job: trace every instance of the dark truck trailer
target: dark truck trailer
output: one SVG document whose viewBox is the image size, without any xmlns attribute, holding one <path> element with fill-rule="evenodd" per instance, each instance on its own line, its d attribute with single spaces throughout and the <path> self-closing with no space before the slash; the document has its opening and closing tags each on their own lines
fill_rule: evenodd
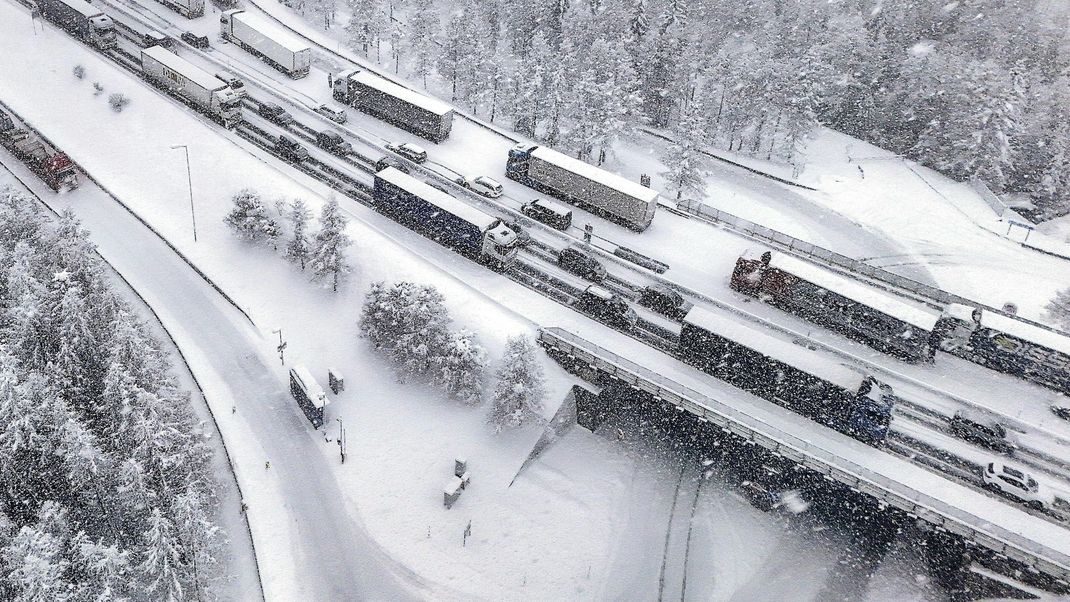
<svg viewBox="0 0 1070 602">
<path fill-rule="evenodd" d="M 650 225 L 656 210 L 659 196 L 658 192 L 622 177 L 545 147 L 520 142 L 509 151 L 506 168 L 506 176 L 527 186 L 544 192 L 625 225 L 634 230 L 643 231 Z"/>
<path fill-rule="evenodd" d="M 55 149 L 29 131 L 17 128 L 13 120 L 6 114 L 0 112 L 0 143 L 11 151 L 13 155 L 29 167 L 39 178 L 56 191 L 77 189 L 79 183 L 75 166 L 66 154 Z"/>
<path fill-rule="evenodd" d="M 474 259 L 505 268 L 514 262 L 518 252 L 517 235 L 498 218 L 489 215 L 392 167 L 378 171 L 374 178 L 373 201 L 377 209 L 434 240 Z"/>
<path fill-rule="evenodd" d="M 349 70 L 338 74 L 333 80 L 333 96 L 336 101 L 343 102 L 413 133 L 438 143 L 447 139 L 451 130 L 454 110 L 447 104 L 386 80 L 369 71 Z"/>
<path fill-rule="evenodd" d="M 100 9 L 83 0 L 37 0 L 37 5 L 44 17 L 57 24 L 88 43 L 105 50 L 114 48 L 116 43 L 116 37 L 113 20 Z"/>
<path fill-rule="evenodd" d="M 314 428 L 318 429 L 325 424 L 325 410 L 328 400 L 323 390 L 304 366 L 298 365 L 290 370 L 290 389 L 293 397 Z"/>
</svg>

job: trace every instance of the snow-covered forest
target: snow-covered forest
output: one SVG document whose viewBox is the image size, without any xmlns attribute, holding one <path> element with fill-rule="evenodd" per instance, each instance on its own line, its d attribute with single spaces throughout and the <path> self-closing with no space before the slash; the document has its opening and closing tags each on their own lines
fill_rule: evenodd
<svg viewBox="0 0 1070 602">
<path fill-rule="evenodd" d="M 204 429 L 192 413 L 188 393 L 179 390 L 170 374 L 169 360 L 124 300 L 111 290 L 104 265 L 77 219 L 67 212 L 54 222 L 45 216 L 35 201 L 8 188 L 0 191 L 0 263 L 4 276 L 0 283 L 0 484 L 0 600 L 168 600 L 209 598 L 221 570 L 217 560 L 223 535 L 214 523 L 217 496 Z"/>
<path fill-rule="evenodd" d="M 805 162 L 805 136 L 817 126 L 828 126 L 923 163 L 957 179 L 980 178 L 998 193 L 1021 193 L 1036 206 L 1035 215 L 1045 217 L 1070 212 L 1070 198 L 1063 192 L 1070 183 L 1070 55 L 1066 6 L 1044 0 L 881 1 L 771 0 L 461 0 L 457 3 L 410 0 L 291 0 L 287 2 L 314 22 L 342 28 L 351 48 L 483 117 L 597 163 L 611 156 L 614 141 L 634 136 L 640 126 L 694 132 L 710 146 L 766 159 Z"/>
</svg>

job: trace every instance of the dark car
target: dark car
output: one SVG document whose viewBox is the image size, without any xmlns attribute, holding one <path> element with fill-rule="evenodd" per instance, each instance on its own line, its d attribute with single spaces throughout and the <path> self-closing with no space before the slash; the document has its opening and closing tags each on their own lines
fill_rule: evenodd
<svg viewBox="0 0 1070 602">
<path fill-rule="evenodd" d="M 159 46 L 173 52 L 175 48 L 174 40 L 157 31 L 150 31 L 142 35 L 142 41 L 141 45 L 145 48 L 149 48 L 155 46 Z"/>
<path fill-rule="evenodd" d="M 290 114 L 277 104 L 271 103 L 263 103 L 258 106 L 257 112 L 260 116 L 280 126 L 288 126 L 294 123 L 294 118 Z"/>
<path fill-rule="evenodd" d="M 279 135 L 276 143 L 275 148 L 282 157 L 294 163 L 303 161 L 309 158 L 308 150 L 300 143 L 284 135 Z"/>
<path fill-rule="evenodd" d="M 338 133 L 325 131 L 317 133 L 316 142 L 317 145 L 331 153 L 343 157 L 353 152 L 352 145 L 343 139 Z"/>
<path fill-rule="evenodd" d="M 1016 443 L 1006 430 L 1004 426 L 997 421 L 982 415 L 964 411 L 958 411 L 949 422 L 949 429 L 952 434 L 962 439 L 976 443 L 997 452 L 1005 454 L 1013 454 L 1017 447 Z"/>
<path fill-rule="evenodd" d="M 649 285 L 642 290 L 638 302 L 639 304 L 661 314 L 677 320 L 683 319 L 693 306 L 692 302 L 686 301 L 680 293 L 664 285 Z"/>
<path fill-rule="evenodd" d="M 562 250 L 559 254 L 557 262 L 560 267 L 569 272 L 595 282 L 602 282 L 608 274 L 604 266 L 585 249 L 575 244 Z"/>
<path fill-rule="evenodd" d="M 1051 411 L 1057 416 L 1065 420 L 1070 420 L 1070 400 L 1062 402 L 1056 402 L 1050 406 Z"/>
<path fill-rule="evenodd" d="M 572 224 L 573 215 L 571 210 L 557 203 L 541 199 L 536 199 L 522 205 L 521 212 L 526 216 L 560 230 L 567 230 Z"/>
<path fill-rule="evenodd" d="M 638 317 L 635 311 L 629 306 L 625 300 L 618 295 L 598 285 L 589 285 L 581 295 L 579 301 L 580 309 L 599 320 L 616 327 L 629 330 L 635 327 L 638 321 Z"/>
<path fill-rule="evenodd" d="M 411 173 L 409 167 L 402 162 L 387 156 L 383 156 L 375 163 L 375 169 L 377 172 L 387 168 L 392 167 L 407 174 Z M 444 190 L 448 194 L 449 190 Z"/>
<path fill-rule="evenodd" d="M 183 32 L 180 36 L 181 40 L 197 49 L 204 49 L 210 46 L 209 38 L 205 36 L 199 36 L 190 32 Z"/>
</svg>

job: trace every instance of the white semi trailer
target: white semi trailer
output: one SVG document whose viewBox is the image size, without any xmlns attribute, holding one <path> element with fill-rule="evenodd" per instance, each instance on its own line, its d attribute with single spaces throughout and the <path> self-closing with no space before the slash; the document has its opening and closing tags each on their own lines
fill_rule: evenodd
<svg viewBox="0 0 1070 602">
<path fill-rule="evenodd" d="M 230 10 L 222 13 L 220 20 L 222 37 L 227 41 L 237 44 L 250 53 L 263 59 L 272 66 L 293 78 L 300 78 L 309 75 L 311 63 L 311 49 L 297 36 L 260 15 L 241 10 Z"/>
<path fill-rule="evenodd" d="M 159 2 L 189 19 L 191 19 L 203 16 L 205 5 L 204 0 L 156 0 Z"/>
<path fill-rule="evenodd" d="M 193 105 L 197 108 L 223 123 L 228 128 L 242 121 L 240 97 L 233 91 L 228 83 L 190 63 L 159 46 L 153 46 L 142 50 L 141 55 L 143 74 L 151 82 Z"/>
</svg>

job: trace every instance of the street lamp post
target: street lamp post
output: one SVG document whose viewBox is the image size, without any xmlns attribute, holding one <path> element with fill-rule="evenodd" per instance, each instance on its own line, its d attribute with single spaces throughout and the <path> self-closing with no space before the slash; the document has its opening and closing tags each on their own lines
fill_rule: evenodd
<svg viewBox="0 0 1070 602">
<path fill-rule="evenodd" d="M 184 152 L 186 161 L 188 186 L 190 202 L 194 241 L 197 242 L 197 236 L 192 185 L 191 173 L 189 160 L 188 145 L 172 145 L 170 149 L 177 149 L 181 148 Z"/>
<path fill-rule="evenodd" d="M 285 364 L 284 357 L 284 351 L 288 344 L 283 340 L 282 329 L 280 328 L 278 329 L 272 330 L 273 333 L 277 333 L 279 336 L 279 345 L 276 347 L 280 357 L 280 361 L 283 365 Z"/>
</svg>

